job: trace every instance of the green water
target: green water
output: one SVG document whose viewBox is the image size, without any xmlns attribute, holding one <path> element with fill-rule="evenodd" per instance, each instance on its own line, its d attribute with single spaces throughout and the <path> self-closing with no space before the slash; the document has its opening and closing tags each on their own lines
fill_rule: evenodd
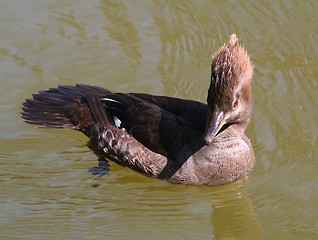
<svg viewBox="0 0 318 240">
<path fill-rule="evenodd" d="M 7 239 L 318 239 L 318 141 L 318 30 L 318 1 L 312 1 L 74 1 L 32 1 L 12 0 L 0 2 L 0 186 L 0 239 Z M 209 80 L 211 56 L 228 38 L 232 33 L 236 33 L 249 53 L 255 65 L 255 72 L 252 91 L 254 100 L 253 118 L 246 132 L 253 144 L 256 156 L 256 165 L 249 177 L 225 186 L 211 187 L 193 187 L 174 185 L 144 177 L 128 169 L 112 164 L 110 176 L 96 177 L 87 172 L 89 168 L 96 166 L 96 157 L 85 147 L 87 139 L 78 132 L 38 129 L 22 122 L 19 115 L 22 101 L 36 91 L 61 84 L 85 83 L 102 86 L 115 91 L 153 93 L 205 101 Z"/>
</svg>

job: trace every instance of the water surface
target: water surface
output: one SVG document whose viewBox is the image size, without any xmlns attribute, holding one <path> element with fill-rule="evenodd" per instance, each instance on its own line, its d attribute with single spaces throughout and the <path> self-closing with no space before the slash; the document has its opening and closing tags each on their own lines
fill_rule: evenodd
<svg viewBox="0 0 318 240">
<path fill-rule="evenodd" d="M 0 2 L 0 123 L 0 195 L 0 239 L 318 239 L 318 212 L 317 208 L 318 190 L 318 130 L 317 126 L 318 114 L 318 63 L 317 1 L 109 1 L 25 1 L 13 0 Z M 87 139 L 78 132 L 38 129 L 22 122 L 19 115 L 22 101 L 39 90 L 63 84 L 85 83 L 102 86 L 115 91 L 152 93 L 205 101 L 209 81 L 211 54 L 225 42 L 232 33 L 236 33 L 252 58 L 255 66 L 253 85 L 254 109 L 252 121 L 247 130 L 256 154 L 256 165 L 249 177 L 225 186 L 211 187 L 194 187 L 174 185 L 144 177 L 128 169 L 112 164 L 110 175 L 102 177 L 92 176 L 87 170 L 96 165 L 96 157 L 85 147 Z"/>
</svg>

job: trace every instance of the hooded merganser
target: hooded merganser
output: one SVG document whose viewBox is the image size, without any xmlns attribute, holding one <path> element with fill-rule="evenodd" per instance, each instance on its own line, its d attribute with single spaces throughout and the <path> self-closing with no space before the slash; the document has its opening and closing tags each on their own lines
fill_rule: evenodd
<svg viewBox="0 0 318 240">
<path fill-rule="evenodd" d="M 233 34 L 227 43 L 222 46 L 215 54 L 212 59 L 211 80 L 206 104 L 191 100 L 187 100 L 169 97 L 135 93 L 114 93 L 99 87 L 78 84 L 74 86 L 61 86 L 34 94 L 32 99 L 27 99 L 23 104 L 23 111 L 21 115 L 25 122 L 38 125 L 42 127 L 72 129 L 83 132 L 90 139 L 88 146 L 104 162 L 109 159 L 119 164 L 133 169 L 145 175 L 175 183 L 196 185 L 203 184 L 215 185 L 228 183 L 248 174 L 254 165 L 254 153 L 249 140 L 244 133 L 246 127 L 250 121 L 252 109 L 251 90 L 251 82 L 253 74 L 253 66 L 244 48 L 239 45 L 237 36 Z"/>
</svg>

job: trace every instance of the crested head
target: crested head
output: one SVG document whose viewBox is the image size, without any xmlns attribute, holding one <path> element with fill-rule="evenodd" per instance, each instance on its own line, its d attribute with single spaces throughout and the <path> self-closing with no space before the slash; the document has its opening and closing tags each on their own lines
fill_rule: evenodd
<svg viewBox="0 0 318 240">
<path fill-rule="evenodd" d="M 216 135 L 225 128 L 235 124 L 244 131 L 250 119 L 251 113 L 251 82 L 253 75 L 253 66 L 248 55 L 243 46 L 240 45 L 238 39 L 235 34 L 230 36 L 229 41 L 225 44 L 214 54 L 212 59 L 211 80 L 207 98 L 208 108 L 208 114 L 206 134 L 205 140 L 207 144 L 211 143 Z"/>
<path fill-rule="evenodd" d="M 212 102 L 215 104 L 221 105 L 228 104 L 230 107 L 230 103 L 234 101 L 235 95 L 237 90 L 240 90 L 243 96 L 248 95 L 250 92 L 251 82 L 253 74 L 253 66 L 248 55 L 243 46 L 240 45 L 237 36 L 234 34 L 232 34 L 229 39 L 228 43 L 224 44 L 212 57 L 211 80 L 209 91 L 208 102 Z"/>
</svg>

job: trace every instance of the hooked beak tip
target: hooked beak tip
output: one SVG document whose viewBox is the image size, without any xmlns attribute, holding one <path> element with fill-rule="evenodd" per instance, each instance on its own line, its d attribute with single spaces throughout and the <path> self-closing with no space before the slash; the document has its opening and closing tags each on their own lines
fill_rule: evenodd
<svg viewBox="0 0 318 240">
<path fill-rule="evenodd" d="M 204 138 L 205 142 L 206 143 L 204 144 L 209 145 L 213 142 L 214 137 L 210 136 L 205 136 L 205 140 Z"/>
</svg>

